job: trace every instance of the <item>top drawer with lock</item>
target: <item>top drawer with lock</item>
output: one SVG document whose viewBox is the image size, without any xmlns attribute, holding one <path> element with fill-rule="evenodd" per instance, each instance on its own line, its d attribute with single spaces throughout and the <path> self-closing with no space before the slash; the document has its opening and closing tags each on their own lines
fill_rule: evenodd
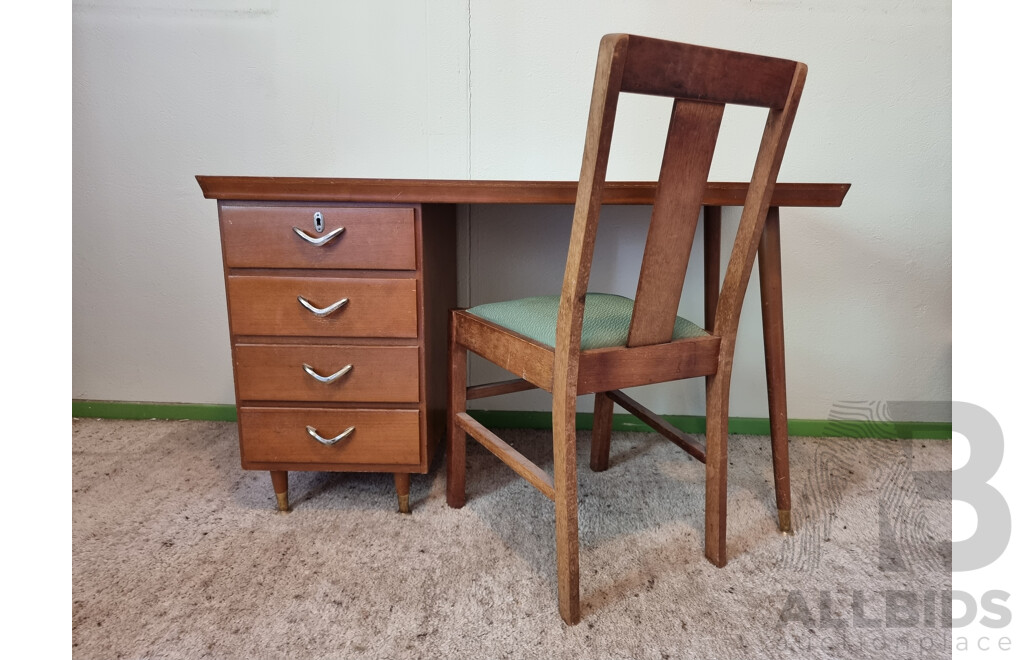
<svg viewBox="0 0 1024 660">
<path fill-rule="evenodd" d="M 415 212 L 413 208 L 293 205 L 258 205 L 234 204 L 222 203 L 220 216 L 225 265 L 234 268 L 361 269 L 416 270 Z"/>
</svg>

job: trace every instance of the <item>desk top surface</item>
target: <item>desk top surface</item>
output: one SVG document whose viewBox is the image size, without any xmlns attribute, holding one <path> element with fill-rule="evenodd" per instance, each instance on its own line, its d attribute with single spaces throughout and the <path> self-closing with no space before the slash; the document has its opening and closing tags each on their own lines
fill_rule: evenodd
<svg viewBox="0 0 1024 660">
<path fill-rule="evenodd" d="M 474 180 L 382 179 L 279 177 L 213 176 L 198 175 L 196 179 L 207 199 L 246 201 L 291 201 L 405 203 L 524 204 L 575 204 L 577 181 L 496 181 Z M 772 200 L 772 206 L 837 207 L 841 205 L 851 184 L 845 183 L 790 183 L 778 182 Z M 617 182 L 606 182 L 604 204 L 638 205 L 653 204 L 656 182 Z M 730 182 L 708 182 L 703 203 L 710 206 L 742 206 L 749 184 Z"/>
</svg>

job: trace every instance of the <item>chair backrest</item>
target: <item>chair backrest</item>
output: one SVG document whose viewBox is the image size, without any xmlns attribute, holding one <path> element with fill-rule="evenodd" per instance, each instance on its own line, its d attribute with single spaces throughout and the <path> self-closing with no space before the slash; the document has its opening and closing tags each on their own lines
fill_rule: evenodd
<svg viewBox="0 0 1024 660">
<path fill-rule="evenodd" d="M 675 99 L 643 258 L 627 346 L 642 346 L 670 341 L 701 206 L 725 104 L 741 104 L 768 108 L 768 116 L 718 303 L 712 334 L 722 336 L 730 361 L 740 309 L 806 74 L 806 65 L 793 61 L 623 34 L 611 34 L 601 40 L 567 264 L 563 284 L 556 341 L 556 363 L 572 371 L 573 356 L 578 355 L 584 299 L 587 289 L 619 92 L 664 96 Z"/>
</svg>

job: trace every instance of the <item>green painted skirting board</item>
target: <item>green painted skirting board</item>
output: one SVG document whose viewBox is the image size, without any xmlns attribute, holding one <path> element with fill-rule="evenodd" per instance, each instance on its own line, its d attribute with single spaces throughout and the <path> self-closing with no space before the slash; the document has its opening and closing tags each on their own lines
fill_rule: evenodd
<svg viewBox="0 0 1024 660">
<path fill-rule="evenodd" d="M 809 420 L 789 419 L 788 426 L 790 434 L 795 436 L 903 439 L 950 439 L 952 435 L 952 424 L 942 422 L 901 422 L 833 420 Z M 236 406 L 209 404 L 176 404 L 72 400 L 72 417 L 123 419 L 180 419 L 214 421 L 237 421 Z M 472 410 L 471 415 L 484 425 L 495 428 L 551 428 L 551 413 L 536 411 L 486 411 Z M 769 435 L 769 421 L 764 418 L 737 418 L 730 418 L 729 429 L 733 434 Z M 703 433 L 705 429 L 705 418 L 700 416 L 666 415 L 665 419 L 684 432 Z M 612 428 L 619 431 L 651 431 L 649 427 L 628 414 L 615 414 Z M 577 413 L 577 429 L 592 429 L 594 416 L 590 413 Z"/>
<path fill-rule="evenodd" d="M 135 420 L 154 419 L 220 421 L 237 421 L 237 414 L 235 405 L 201 404 L 173 404 L 138 402 L 96 401 L 72 400 L 72 417 L 102 418 Z"/>
</svg>

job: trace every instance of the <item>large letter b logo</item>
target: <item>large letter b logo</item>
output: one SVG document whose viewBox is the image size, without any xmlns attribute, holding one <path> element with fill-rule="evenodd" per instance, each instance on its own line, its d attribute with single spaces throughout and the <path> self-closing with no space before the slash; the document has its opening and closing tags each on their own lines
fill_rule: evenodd
<svg viewBox="0 0 1024 660">
<path fill-rule="evenodd" d="M 1009 543 L 1011 528 L 1010 510 L 1001 493 L 988 483 L 1000 466 L 1004 449 L 1003 434 L 997 421 L 989 412 L 977 405 L 961 402 L 952 402 L 953 430 L 963 435 L 969 441 L 970 457 L 967 463 L 952 473 L 953 498 L 967 503 L 976 511 L 978 527 L 970 538 L 953 543 L 953 571 L 972 571 L 987 566 L 1000 557 Z"/>
</svg>

